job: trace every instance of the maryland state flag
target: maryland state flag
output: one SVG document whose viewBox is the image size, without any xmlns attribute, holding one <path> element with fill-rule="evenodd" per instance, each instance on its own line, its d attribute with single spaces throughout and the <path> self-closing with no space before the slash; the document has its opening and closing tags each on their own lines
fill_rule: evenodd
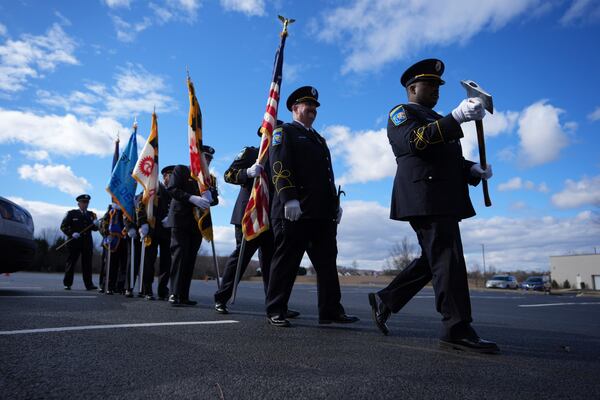
<svg viewBox="0 0 600 400">
<path fill-rule="evenodd" d="M 242 227 L 244 238 L 248 241 L 253 239 L 269 229 L 269 182 L 265 171 L 263 170 L 261 174 L 254 179 L 253 188 L 242 219 Z M 280 45 L 276 52 L 273 73 L 273 77 L 270 86 L 266 109 L 260 131 L 262 135 L 257 162 L 264 166 L 268 155 L 269 148 L 272 138 L 273 131 L 276 125 L 277 119 L 278 104 L 280 99 L 283 59 L 285 42 L 287 35 L 287 25 L 284 25 L 284 29 L 281 35 Z"/>
<path fill-rule="evenodd" d="M 155 218 L 153 214 L 155 206 L 158 206 L 158 198 L 156 195 L 158 188 L 158 140 L 157 117 L 154 111 L 152 115 L 151 132 L 143 148 L 133 171 L 132 176 L 144 189 L 142 198 L 142 202 L 146 209 L 148 223 L 151 228 L 155 228 Z"/>
<path fill-rule="evenodd" d="M 202 153 L 203 144 L 202 141 L 202 115 L 195 93 L 194 86 L 189 76 L 187 80 L 189 93 L 189 100 L 190 104 L 188 122 L 188 139 L 190 155 L 190 171 L 191 175 L 198 183 L 200 193 L 204 192 L 213 186 L 206 160 Z M 199 229 L 203 238 L 209 241 L 213 241 L 212 221 L 210 215 L 210 207 L 203 211 L 194 207 L 194 214 L 198 224 Z"/>
<path fill-rule="evenodd" d="M 138 159 L 137 146 L 137 122 L 134 122 L 133 131 L 126 146 L 113 169 L 109 183 L 106 189 L 111 196 L 114 202 L 118 203 L 124 214 L 130 221 L 134 221 L 134 216 L 135 210 L 134 203 L 134 199 L 137 183 L 132 176 L 133 171 Z"/>
</svg>

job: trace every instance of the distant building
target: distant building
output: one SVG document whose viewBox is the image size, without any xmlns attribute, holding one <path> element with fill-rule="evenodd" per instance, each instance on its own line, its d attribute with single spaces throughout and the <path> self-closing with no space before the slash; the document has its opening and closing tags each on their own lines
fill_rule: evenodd
<svg viewBox="0 0 600 400">
<path fill-rule="evenodd" d="M 583 255 L 550 256 L 550 264 L 551 278 L 558 283 L 559 287 L 563 287 L 564 282 L 568 280 L 572 288 L 581 289 L 583 285 L 587 289 L 600 290 L 600 254 L 585 254 Z"/>
</svg>

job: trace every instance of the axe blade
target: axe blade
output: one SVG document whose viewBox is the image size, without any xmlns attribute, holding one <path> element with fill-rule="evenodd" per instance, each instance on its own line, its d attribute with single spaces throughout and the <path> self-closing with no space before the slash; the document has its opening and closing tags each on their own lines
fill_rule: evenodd
<svg viewBox="0 0 600 400">
<path fill-rule="evenodd" d="M 462 80 L 461 85 L 466 89 L 467 93 L 467 97 L 476 97 L 480 98 L 484 106 L 485 110 L 492 114 L 493 114 L 493 103 L 492 96 L 488 93 L 475 82 L 471 80 Z"/>
</svg>

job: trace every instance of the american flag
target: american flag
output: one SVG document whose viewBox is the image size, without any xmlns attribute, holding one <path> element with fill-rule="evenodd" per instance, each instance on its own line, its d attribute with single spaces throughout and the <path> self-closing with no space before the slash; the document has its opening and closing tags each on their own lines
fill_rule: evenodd
<svg viewBox="0 0 600 400">
<path fill-rule="evenodd" d="M 242 219 L 242 228 L 244 237 L 247 241 L 255 238 L 265 231 L 269 229 L 269 182 L 265 171 L 263 170 L 261 174 L 255 178 L 250 198 L 247 204 L 244 215 Z M 271 82 L 267 104 L 260 130 L 262 137 L 257 161 L 264 166 L 268 155 L 269 148 L 272 138 L 273 131 L 277 122 L 277 114 L 280 97 L 284 48 L 288 31 L 284 30 L 281 35 L 281 40 L 275 56 L 272 82 Z"/>
</svg>

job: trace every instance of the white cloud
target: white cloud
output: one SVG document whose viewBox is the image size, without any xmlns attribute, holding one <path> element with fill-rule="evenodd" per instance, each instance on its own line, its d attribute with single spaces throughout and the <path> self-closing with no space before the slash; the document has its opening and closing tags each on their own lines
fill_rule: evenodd
<svg viewBox="0 0 600 400">
<path fill-rule="evenodd" d="M 519 113 L 514 111 L 507 111 L 503 112 L 495 110 L 493 114 L 487 113 L 483 121 L 485 138 L 498 136 L 503 133 L 509 133 L 513 131 L 518 120 Z M 463 130 L 464 136 L 461 140 L 461 144 L 463 151 L 463 156 L 469 160 L 478 160 L 478 143 L 475 122 L 471 121 L 463 124 L 461 126 Z"/>
<path fill-rule="evenodd" d="M 113 148 L 113 139 L 117 132 L 127 132 L 129 131 L 114 119 L 103 117 L 97 118 L 89 122 L 79 120 L 76 116 L 69 114 L 63 116 L 55 115 L 39 115 L 29 112 L 6 110 L 0 109 L 0 143 L 20 142 L 26 144 L 35 149 L 45 150 L 50 153 L 69 156 L 76 155 L 92 155 L 103 156 L 112 154 Z"/>
<path fill-rule="evenodd" d="M 591 212 L 582 212 L 576 216 L 567 218 L 542 217 L 519 218 L 494 217 L 486 219 L 477 217 L 461 221 L 461 227 L 464 250 L 468 266 L 475 262 L 481 263 L 481 243 L 485 244 L 486 264 L 501 270 L 508 270 L 520 268 L 531 269 L 547 269 L 549 255 L 560 255 L 572 252 L 588 252 L 597 243 L 596 238 L 600 237 L 600 224 L 595 223 Z M 338 265 L 350 265 L 355 259 L 362 268 L 382 269 L 394 244 L 400 242 L 406 237 L 416 245 L 416 236 L 408 223 L 389 220 L 389 209 L 375 202 L 353 201 L 343 201 L 344 214 L 338 232 Z"/>
<path fill-rule="evenodd" d="M 539 4 L 539 0 L 508 0 L 504 1 L 486 0 L 475 3 L 469 0 L 452 1 L 436 0 L 426 2 L 391 0 L 374 2 L 369 0 L 355 0 L 349 4 L 345 4 L 333 9 L 323 11 L 322 26 L 317 29 L 317 34 L 321 39 L 331 43 L 341 43 L 346 56 L 342 72 L 364 72 L 375 70 L 388 63 L 408 57 L 421 49 L 465 43 L 481 31 L 500 29 L 512 20 L 529 12 Z"/>
<path fill-rule="evenodd" d="M 588 115 L 588 119 L 592 121 L 595 121 L 600 120 L 600 107 L 597 107 L 593 112 Z"/>
<path fill-rule="evenodd" d="M 327 139 L 328 145 L 334 155 L 340 155 L 344 163 L 348 168 L 345 174 L 337 180 L 339 184 L 356 183 L 364 183 L 370 181 L 382 179 L 386 177 L 394 176 L 396 168 L 395 159 L 387 137 L 386 129 L 351 132 L 349 127 L 338 125 L 325 127 L 324 134 Z"/>
<path fill-rule="evenodd" d="M 220 0 L 221 6 L 227 11 L 236 11 L 241 12 L 249 16 L 261 16 L 265 14 L 265 4 L 264 0 Z"/>
<path fill-rule="evenodd" d="M 0 156 L 0 173 L 3 174 L 7 171 L 7 167 L 12 158 L 10 154 L 7 154 Z"/>
<path fill-rule="evenodd" d="M 595 0 L 573 0 L 572 4 L 562 17 L 560 21 L 563 25 L 580 25 L 583 23 L 587 23 L 599 20 L 600 18 L 600 4 Z"/>
<path fill-rule="evenodd" d="M 41 90 L 37 92 L 38 102 L 48 106 L 63 109 L 81 116 L 101 115 L 105 117 L 114 118 L 129 117 L 143 113 L 151 113 L 154 108 L 159 112 L 167 112 L 177 108 L 174 99 L 164 94 L 168 89 L 162 77 L 150 73 L 140 65 L 129 64 L 118 69 L 113 86 L 108 88 L 102 84 L 96 83 L 86 84 L 87 91 L 74 91 L 67 95 L 60 94 Z"/>
<path fill-rule="evenodd" d="M 62 165 L 52 165 L 34 164 L 33 166 L 29 165 L 22 165 L 18 170 L 21 179 L 34 181 L 48 187 L 56 188 L 62 192 L 72 195 L 76 195 L 91 189 L 91 185 L 85 178 L 77 177 L 73 172 L 70 166 Z"/>
<path fill-rule="evenodd" d="M 513 177 L 506 182 L 498 184 L 498 191 L 503 191 L 522 190 L 520 189 L 529 190 L 533 190 L 538 191 L 546 194 L 549 190 L 546 183 L 535 184 L 535 183 L 529 180 L 524 181 L 519 177 Z"/>
<path fill-rule="evenodd" d="M 47 151 L 43 150 L 21 150 L 20 153 L 24 155 L 28 158 L 37 161 L 50 161 L 49 155 Z"/>
<path fill-rule="evenodd" d="M 556 206 L 563 209 L 570 208 L 576 208 L 589 205 L 600 206 L 600 175 L 592 178 L 584 177 L 581 181 L 565 180 L 565 187 L 562 192 L 557 193 L 552 196 L 552 203 Z"/>
<path fill-rule="evenodd" d="M 519 158 L 524 165 L 533 166 L 544 164 L 552 161 L 558 158 L 560 151 L 568 145 L 568 139 L 563 126 L 560 125 L 559 116 L 563 111 L 549 104 L 542 100 L 526 108 L 521 114 L 519 120 L 520 154 Z"/>
<path fill-rule="evenodd" d="M 60 64 L 69 64 L 74 65 L 79 63 L 74 54 L 76 42 L 64 32 L 58 24 L 53 24 L 44 35 L 37 36 L 28 34 L 22 35 L 19 40 L 8 39 L 0 48 L 0 91 L 11 92 L 16 92 L 24 89 L 28 78 L 43 78 L 45 70 L 51 72 Z"/>
<path fill-rule="evenodd" d="M 117 35 L 117 39 L 123 42 L 133 42 L 136 38 L 139 33 L 149 28 L 152 24 L 151 20 L 147 17 L 144 17 L 141 22 L 134 23 L 130 23 L 118 16 L 111 16 L 116 30 Z"/>
<path fill-rule="evenodd" d="M 110 8 L 120 8 L 122 7 L 129 8 L 132 0 L 104 0 L 104 3 Z"/>
<path fill-rule="evenodd" d="M 5 36 L 7 34 L 7 30 L 6 26 L 0 23 L 0 36 Z"/>
<path fill-rule="evenodd" d="M 293 83 L 297 81 L 301 71 L 302 71 L 302 67 L 300 65 L 296 64 L 289 64 L 285 62 L 284 61 L 283 70 L 283 81 L 287 83 Z"/>
</svg>

